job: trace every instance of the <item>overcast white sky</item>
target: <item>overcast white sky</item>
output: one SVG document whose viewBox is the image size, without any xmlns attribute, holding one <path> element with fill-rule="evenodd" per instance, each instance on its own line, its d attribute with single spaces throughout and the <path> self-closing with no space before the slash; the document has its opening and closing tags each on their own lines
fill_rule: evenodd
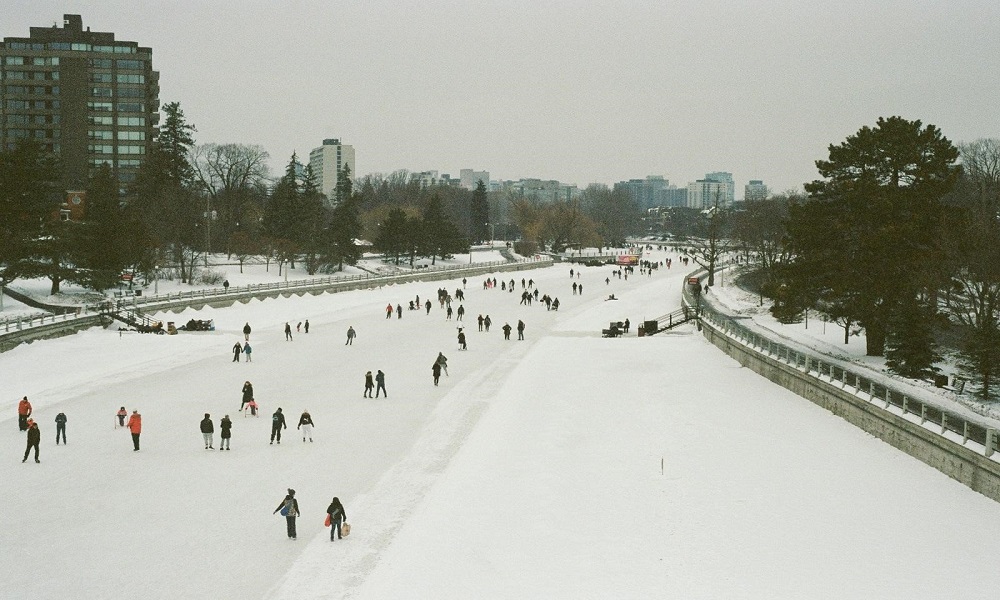
<svg viewBox="0 0 1000 600">
<path fill-rule="evenodd" d="M 28 36 L 28 27 L 61 23 L 63 13 L 81 13 L 85 26 L 154 48 L 154 66 L 161 74 L 161 102 L 178 101 L 198 129 L 197 142 L 260 143 L 271 155 L 277 172 L 295 150 L 303 157 L 324 138 L 337 136 L 357 149 L 357 173 L 436 170 L 456 176 L 462 167 L 490 171 L 492 179 L 544 178 L 585 185 L 661 174 L 680 186 L 716 170 L 733 172 L 739 196 L 747 179 L 763 179 L 774 191 L 796 188 L 817 177 L 813 161 L 826 157 L 827 148 L 882 116 L 898 115 L 937 125 L 954 143 L 1000 135 L 998 59 L 1000 55 L 1000 4 L 994 0 L 843 2 L 757 1 L 669 1 L 423 0 L 419 2 L 319 0 L 135 1 L 131 2 L 4 0 L 2 36 Z"/>
</svg>

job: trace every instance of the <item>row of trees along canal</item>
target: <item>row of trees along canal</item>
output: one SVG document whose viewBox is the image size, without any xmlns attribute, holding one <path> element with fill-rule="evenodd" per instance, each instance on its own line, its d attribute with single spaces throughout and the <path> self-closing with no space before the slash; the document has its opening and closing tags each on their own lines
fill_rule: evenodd
<svg viewBox="0 0 1000 600">
<path fill-rule="evenodd" d="M 622 244 L 638 223 L 638 210 L 627 194 L 596 185 L 588 188 L 580 199 L 558 202 L 509 193 L 488 193 L 483 182 L 473 191 L 447 186 L 423 186 L 406 171 L 371 175 L 355 180 L 347 168 L 339 175 L 334 197 L 327 200 L 319 191 L 312 170 L 292 155 L 282 176 L 275 179 L 268 172 L 268 154 L 261 146 L 240 144 L 195 144 L 195 127 L 187 122 L 178 102 L 163 105 L 163 125 L 133 184 L 123 190 L 108 166 L 96 170 L 89 182 L 85 217 L 80 223 L 53 219 L 65 194 L 55 188 L 59 163 L 29 139 L 0 154 L 0 286 L 21 278 L 48 277 L 54 294 L 64 280 L 99 290 L 118 285 L 123 271 L 149 275 L 158 266 L 183 282 L 214 281 L 219 275 L 205 268 L 208 253 L 222 253 L 241 262 L 257 256 L 281 269 L 300 261 L 309 273 L 336 271 L 357 261 L 363 249 L 356 240 L 370 240 L 376 249 L 396 262 L 445 257 L 468 251 L 471 244 L 491 239 L 520 240 L 518 250 L 529 255 L 540 248 L 592 247 Z"/>
<path fill-rule="evenodd" d="M 955 146 L 934 126 L 893 116 L 879 119 L 874 127 L 865 126 L 841 143 L 829 146 L 829 158 L 815 162 L 822 179 L 805 184 L 806 193 L 788 192 L 745 202 L 733 211 L 720 206 L 693 214 L 681 210 L 663 218 L 665 230 L 697 236 L 698 241 L 683 243 L 698 263 L 713 270 L 723 259 L 743 263 L 739 284 L 773 300 L 772 313 L 783 322 L 798 322 L 812 311 L 844 328 L 844 340 L 864 330 L 868 356 L 884 356 L 890 370 L 905 377 L 926 379 L 937 373 L 943 353 L 956 355 L 964 375 L 974 380 L 977 394 L 990 400 L 1000 364 L 1000 139 L 983 139 Z"/>
</svg>

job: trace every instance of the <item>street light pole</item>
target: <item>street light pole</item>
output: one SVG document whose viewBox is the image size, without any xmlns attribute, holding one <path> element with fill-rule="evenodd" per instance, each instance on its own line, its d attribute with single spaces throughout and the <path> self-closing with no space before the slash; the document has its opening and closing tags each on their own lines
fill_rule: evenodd
<svg viewBox="0 0 1000 600">
<path fill-rule="evenodd" d="M 158 266 L 154 266 L 154 295 L 158 295 L 158 272 L 159 268 Z"/>
</svg>

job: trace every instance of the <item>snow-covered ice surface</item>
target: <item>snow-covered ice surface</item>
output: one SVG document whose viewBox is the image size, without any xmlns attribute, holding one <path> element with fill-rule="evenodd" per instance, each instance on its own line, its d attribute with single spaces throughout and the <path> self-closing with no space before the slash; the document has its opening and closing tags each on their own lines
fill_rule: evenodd
<svg viewBox="0 0 1000 600">
<path fill-rule="evenodd" d="M 566 264 L 495 277 L 519 281 L 514 295 L 470 280 L 465 304 L 469 351 L 457 350 L 456 327 L 438 306 L 386 320 L 384 307 L 460 286 L 460 281 L 413 283 L 372 290 L 262 301 L 164 316 L 170 320 L 214 318 L 217 331 L 154 336 L 97 329 L 0 353 L 0 396 L 8 407 L 0 416 L 0 500 L 7 509 L 0 518 L 0 596 L 7 598 L 627 598 L 983 598 L 1000 585 L 1000 506 L 735 363 L 688 327 L 652 337 L 600 338 L 610 320 L 654 318 L 678 307 L 683 269 L 603 283 L 611 268 L 583 268 L 584 296 L 573 296 Z M 42 429 L 41 465 L 20 463 L 25 440 L 16 427 L 15 405 L 28 394 Z M 197 424 L 205 412 L 234 419 L 232 451 L 204 450 Z M 321 520 L 334 495 L 342 499 L 355 531 L 333 544 Z M 296 489 L 302 512 L 296 541 L 286 539 L 283 519 L 272 514 L 288 487 Z M 113 413 L 122 405 L 143 413 L 142 451 L 133 453 L 127 431 L 113 428 Z M 521 276 L 561 300 L 560 312 L 519 305 Z M 245 321 L 252 325 L 253 363 L 232 363 L 229 351 Z M 362 399 L 364 371 L 385 370 L 389 398 Z M 256 420 L 237 413 L 243 381 L 252 380 L 262 412 Z M 290 425 L 279 445 L 268 445 L 269 415 L 280 405 Z M 305 408 L 315 417 L 314 443 L 302 442 L 294 427 Z M 433 387 L 430 366 L 439 350 L 449 356 L 449 375 Z M 69 446 L 53 445 L 55 413 L 67 413 Z M 503 341 L 501 325 L 526 322 L 526 341 Z M 285 342 L 282 328 L 309 318 L 312 330 Z M 491 332 L 478 333 L 474 318 L 481 313 L 493 319 Z M 359 332 L 353 346 L 344 346 L 350 324 Z"/>
</svg>

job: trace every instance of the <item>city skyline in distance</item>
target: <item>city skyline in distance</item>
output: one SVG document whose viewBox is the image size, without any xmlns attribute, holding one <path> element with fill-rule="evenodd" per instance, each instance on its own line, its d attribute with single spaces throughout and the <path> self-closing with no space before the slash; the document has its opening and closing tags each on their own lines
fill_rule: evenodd
<svg viewBox="0 0 1000 600">
<path fill-rule="evenodd" d="M 278 175 L 294 150 L 302 160 L 326 138 L 339 138 L 357 149 L 357 176 L 375 172 L 436 170 L 456 176 L 462 168 L 489 170 L 493 179 L 541 178 L 584 186 L 661 175 L 680 188 L 712 171 L 731 171 L 739 191 L 749 179 L 762 179 L 773 192 L 797 187 L 818 177 L 813 161 L 827 157 L 827 148 L 881 117 L 896 115 L 936 125 L 956 144 L 1000 135 L 994 103 L 1000 92 L 989 58 L 1000 55 L 1000 6 L 987 1 L 963 3 L 961 8 L 926 2 L 892 2 L 874 6 L 853 1 L 824 8 L 774 0 L 737 6 L 717 1 L 690 6 L 641 2 L 560 2 L 543 5 L 521 1 L 457 4 L 432 0 L 408 7 L 381 0 L 365 3 L 302 1 L 289 6 L 257 1 L 159 4 L 142 0 L 125 6 L 102 3 L 9 0 L 2 36 L 27 36 L 29 28 L 62 23 L 63 14 L 81 14 L 84 26 L 153 48 L 153 68 L 160 72 L 160 103 L 179 101 L 188 120 L 198 128 L 196 143 L 258 143 L 270 153 L 272 173 Z"/>
</svg>

